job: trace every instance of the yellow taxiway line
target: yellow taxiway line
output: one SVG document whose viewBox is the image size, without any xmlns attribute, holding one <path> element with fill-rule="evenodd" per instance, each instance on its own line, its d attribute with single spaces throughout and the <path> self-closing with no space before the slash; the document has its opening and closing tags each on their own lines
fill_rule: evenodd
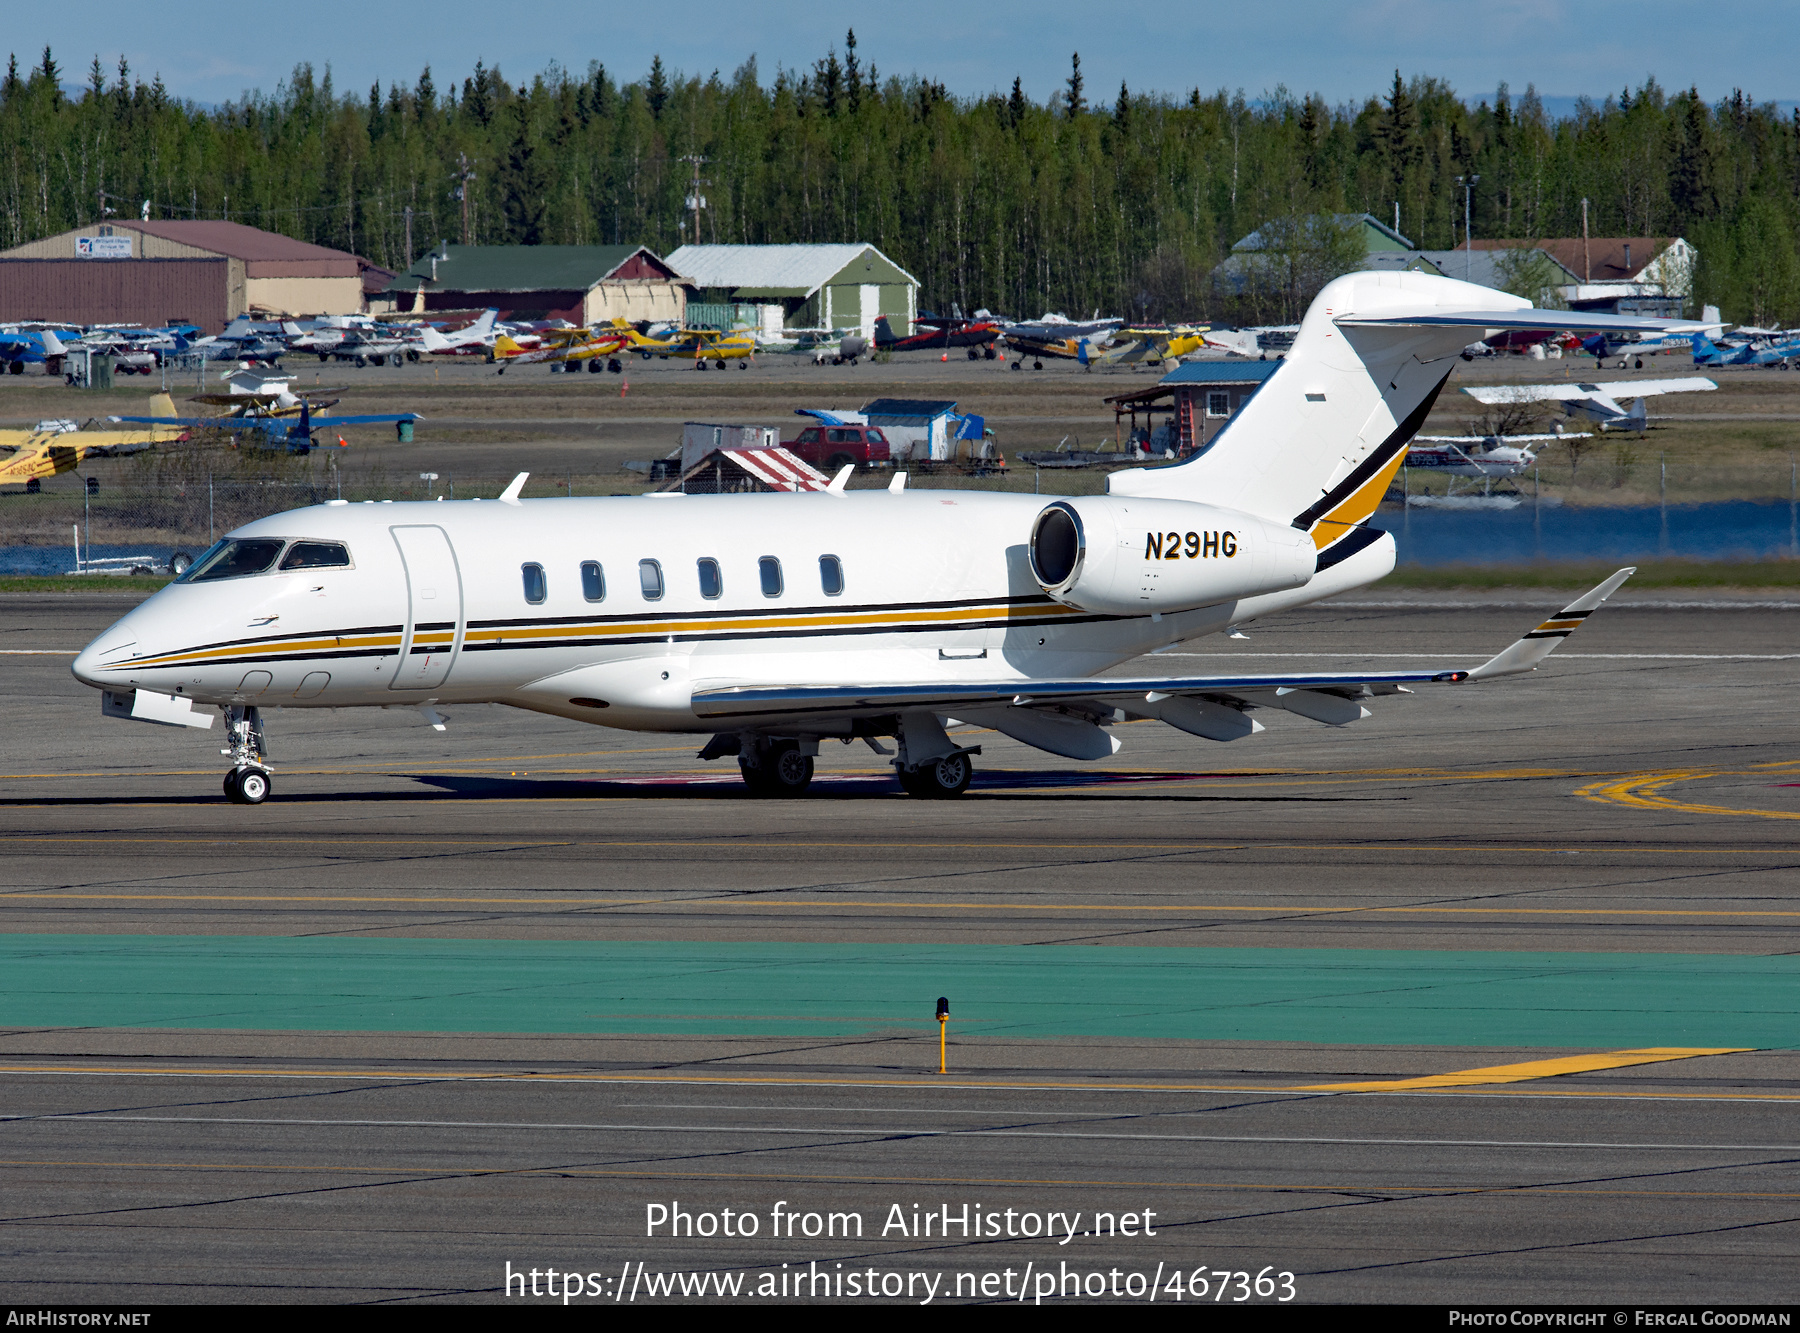
<svg viewBox="0 0 1800 1333">
<path fill-rule="evenodd" d="M 1628 1050 L 1473 1069 L 1411 1079 L 1316 1085 L 1294 1090 L 1326 1092 L 1405 1091 L 1434 1088 L 1458 1088 L 1522 1082 L 1558 1076 L 1730 1053 L 1745 1053 L 1756 1048 L 1671 1048 Z"/>
</svg>

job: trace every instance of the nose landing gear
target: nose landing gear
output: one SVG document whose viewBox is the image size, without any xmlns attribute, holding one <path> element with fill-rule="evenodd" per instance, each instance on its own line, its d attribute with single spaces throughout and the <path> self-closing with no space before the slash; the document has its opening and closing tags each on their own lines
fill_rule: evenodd
<svg viewBox="0 0 1800 1333">
<path fill-rule="evenodd" d="M 233 705 L 225 709 L 226 734 L 231 747 L 220 752 L 232 760 L 232 768 L 224 778 L 223 791 L 229 801 L 241 804 L 260 804 L 269 796 L 272 784 L 266 756 L 266 744 L 258 708 Z"/>
</svg>

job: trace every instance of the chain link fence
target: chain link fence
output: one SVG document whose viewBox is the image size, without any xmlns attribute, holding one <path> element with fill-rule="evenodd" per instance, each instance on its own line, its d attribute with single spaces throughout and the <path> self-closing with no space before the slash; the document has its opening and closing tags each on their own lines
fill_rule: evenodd
<svg viewBox="0 0 1800 1333">
<path fill-rule="evenodd" d="M 328 449 L 301 456 L 203 442 L 90 463 L 32 486 L 0 486 L 0 574 L 66 573 L 87 560 L 114 560 L 160 571 L 177 551 L 196 554 L 222 535 L 255 519 L 327 501 L 448 500 L 498 496 L 515 473 L 400 472 L 338 458 Z M 1800 455 L 1770 451 L 1767 456 L 1700 462 L 1650 449 L 1636 437 L 1600 437 L 1572 448 L 1553 443 L 1517 478 L 1448 478 L 1443 473 L 1409 467 L 1398 477 L 1374 523 L 1400 533 L 1403 515 L 1435 514 L 1453 548 L 1459 523 L 1468 526 L 1467 559 L 1481 560 L 1479 515 L 1497 510 L 1548 516 L 1555 531 L 1585 526 L 1633 530 L 1633 517 L 1658 519 L 1651 532 L 1677 532 L 1678 553 L 1701 559 L 1800 557 Z M 653 487 L 642 472 L 563 469 L 531 473 L 524 497 L 630 495 Z M 1104 475 L 1057 474 L 1044 489 L 1080 493 L 1100 488 Z M 1031 489 L 1031 477 L 1022 470 L 1004 489 Z M 993 484 L 957 477 L 955 484 L 985 489 Z M 1667 554 L 1667 538 L 1644 555 Z M 1529 558 L 1557 559 L 1548 548 Z M 916 476 L 914 484 L 933 485 L 936 479 Z"/>
</svg>

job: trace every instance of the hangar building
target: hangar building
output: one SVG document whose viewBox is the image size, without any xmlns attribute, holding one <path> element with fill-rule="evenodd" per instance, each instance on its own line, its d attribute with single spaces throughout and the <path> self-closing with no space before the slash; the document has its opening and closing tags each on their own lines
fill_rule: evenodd
<svg viewBox="0 0 1800 1333">
<path fill-rule="evenodd" d="M 684 321 L 689 287 L 677 268 L 644 246 L 502 245 L 463 246 L 441 243 L 391 284 L 384 307 L 396 313 L 478 312 L 493 307 L 503 319 L 530 320 L 562 319 L 585 326 L 622 317 L 631 321 Z"/>
<path fill-rule="evenodd" d="M 669 256 L 669 262 L 691 280 L 708 312 L 710 322 L 725 328 L 751 326 L 771 334 L 800 329 L 858 330 L 872 340 L 877 317 L 885 314 L 898 337 L 909 337 L 917 307 L 919 281 L 870 244 L 684 245 Z"/>
<path fill-rule="evenodd" d="M 385 287 L 391 275 L 357 256 L 233 222 L 216 220 L 164 221 L 116 220 L 75 229 L 0 252 L 0 321 L 43 319 L 77 324 L 134 323 L 157 326 L 175 319 L 188 319 L 210 333 L 219 332 L 234 318 L 255 308 L 294 315 L 355 314 L 366 309 L 365 288 Z"/>
</svg>

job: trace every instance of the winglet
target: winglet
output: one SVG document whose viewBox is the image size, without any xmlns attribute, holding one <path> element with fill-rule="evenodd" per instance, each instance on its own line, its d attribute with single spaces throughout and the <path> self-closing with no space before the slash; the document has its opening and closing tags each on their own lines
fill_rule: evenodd
<svg viewBox="0 0 1800 1333">
<path fill-rule="evenodd" d="M 526 472 L 520 472 L 498 497 L 501 502 L 514 505 L 520 504 L 519 498 L 526 481 L 530 474 Z"/>
<path fill-rule="evenodd" d="M 1469 672 L 1465 678 L 1471 681 L 1532 671 L 1568 636 L 1637 570 L 1626 566 L 1487 662 Z"/>
<path fill-rule="evenodd" d="M 839 471 L 827 485 L 827 491 L 834 494 L 843 494 L 848 481 L 855 471 L 855 464 L 848 464 L 842 467 Z"/>
</svg>

